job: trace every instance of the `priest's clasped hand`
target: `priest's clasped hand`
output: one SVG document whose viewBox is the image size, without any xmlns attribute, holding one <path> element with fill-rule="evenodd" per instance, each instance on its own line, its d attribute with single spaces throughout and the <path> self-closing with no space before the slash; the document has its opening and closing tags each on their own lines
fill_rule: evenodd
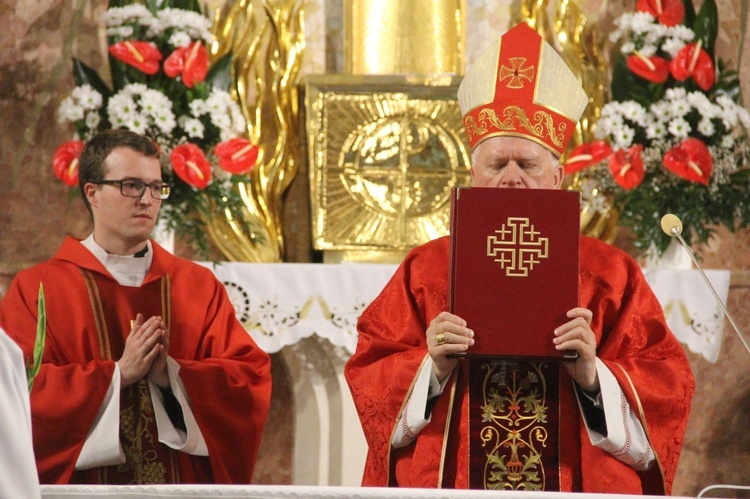
<svg viewBox="0 0 750 499">
<path fill-rule="evenodd" d="M 555 348 L 559 350 L 572 350 L 578 353 L 577 359 L 573 362 L 564 363 L 566 369 L 575 382 L 585 390 L 591 392 L 597 392 L 599 388 L 599 382 L 596 369 L 596 339 L 591 327 L 593 312 L 584 308 L 574 308 L 567 312 L 567 316 L 571 320 L 554 330 L 554 340 Z"/>
<path fill-rule="evenodd" d="M 164 323 L 161 317 L 157 316 L 152 317 L 144 322 L 143 315 L 139 313 L 133 323 L 130 333 L 126 339 L 122 357 L 117 362 L 120 369 L 122 388 L 137 382 L 142 378 L 147 377 L 158 385 L 163 388 L 169 385 L 169 380 L 166 365 L 166 359 L 169 346 L 169 337 Z"/>
<path fill-rule="evenodd" d="M 442 312 L 432 320 L 426 332 L 426 338 L 429 354 L 433 362 L 433 369 L 439 381 L 441 381 L 450 374 L 457 364 L 457 359 L 446 357 L 450 354 L 465 352 L 469 346 L 474 344 L 474 332 L 466 326 L 466 321 L 459 317 L 448 312 Z"/>
</svg>

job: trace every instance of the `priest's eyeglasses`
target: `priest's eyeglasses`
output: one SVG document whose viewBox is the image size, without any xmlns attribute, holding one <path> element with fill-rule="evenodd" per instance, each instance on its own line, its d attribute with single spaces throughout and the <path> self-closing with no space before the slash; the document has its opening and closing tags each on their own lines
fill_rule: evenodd
<svg viewBox="0 0 750 499">
<path fill-rule="evenodd" d="M 165 183 L 156 181 L 148 184 L 138 179 L 125 179 L 121 180 L 102 180 L 94 183 L 98 185 L 114 185 L 119 186 L 121 195 L 132 198 L 141 198 L 148 186 L 150 194 L 153 199 L 162 200 L 167 199 L 171 191 L 170 185 Z"/>
</svg>

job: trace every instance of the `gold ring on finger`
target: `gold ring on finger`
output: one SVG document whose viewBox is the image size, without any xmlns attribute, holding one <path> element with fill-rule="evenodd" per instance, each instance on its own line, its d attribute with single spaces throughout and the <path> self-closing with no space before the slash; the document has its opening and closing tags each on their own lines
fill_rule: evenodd
<svg viewBox="0 0 750 499">
<path fill-rule="evenodd" d="M 445 343 L 445 339 L 446 339 L 445 333 L 438 333 L 436 336 L 436 341 L 438 345 L 441 345 Z"/>
</svg>

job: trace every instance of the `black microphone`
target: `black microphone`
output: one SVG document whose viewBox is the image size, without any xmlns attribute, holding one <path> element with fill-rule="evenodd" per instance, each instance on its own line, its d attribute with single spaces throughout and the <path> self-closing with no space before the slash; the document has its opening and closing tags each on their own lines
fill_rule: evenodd
<svg viewBox="0 0 750 499">
<path fill-rule="evenodd" d="M 692 250 L 687 244 L 681 235 L 683 227 L 681 220 L 675 215 L 670 213 L 663 216 L 660 223 L 662 230 L 671 237 L 676 237 L 688 253 L 718 303 L 741 341 L 750 354 L 750 347 L 743 336 L 735 322 L 705 274 L 702 268 L 696 258 Z"/>
</svg>

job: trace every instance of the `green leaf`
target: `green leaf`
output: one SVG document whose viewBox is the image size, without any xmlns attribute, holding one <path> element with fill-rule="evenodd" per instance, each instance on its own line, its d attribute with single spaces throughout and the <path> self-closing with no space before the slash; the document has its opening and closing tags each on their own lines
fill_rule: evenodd
<svg viewBox="0 0 750 499">
<path fill-rule="evenodd" d="M 685 13 L 685 17 L 682 24 L 688 27 L 692 26 L 694 24 L 695 16 L 695 9 L 692 0 L 683 0 L 684 7 Z"/>
<path fill-rule="evenodd" d="M 105 102 L 112 95 L 112 91 L 107 86 L 94 69 L 87 65 L 77 58 L 73 58 L 73 75 L 75 83 L 79 86 L 84 84 L 88 84 L 101 94 Z"/>
<path fill-rule="evenodd" d="M 715 0 L 705 0 L 693 24 L 693 31 L 695 32 L 696 38 L 702 40 L 703 47 L 708 53 L 713 60 L 714 54 L 714 47 L 718 31 L 718 12 Z"/>
<path fill-rule="evenodd" d="M 27 368 L 28 388 L 30 393 L 33 387 L 34 380 L 40 370 L 46 336 L 46 307 L 43 289 L 43 285 L 40 281 L 38 301 L 37 330 L 33 353 L 33 358 Z"/>
<path fill-rule="evenodd" d="M 205 81 L 209 89 L 214 89 L 228 91 L 230 90 L 232 83 L 232 52 L 230 51 L 215 62 L 211 67 L 207 74 Z"/>
</svg>

